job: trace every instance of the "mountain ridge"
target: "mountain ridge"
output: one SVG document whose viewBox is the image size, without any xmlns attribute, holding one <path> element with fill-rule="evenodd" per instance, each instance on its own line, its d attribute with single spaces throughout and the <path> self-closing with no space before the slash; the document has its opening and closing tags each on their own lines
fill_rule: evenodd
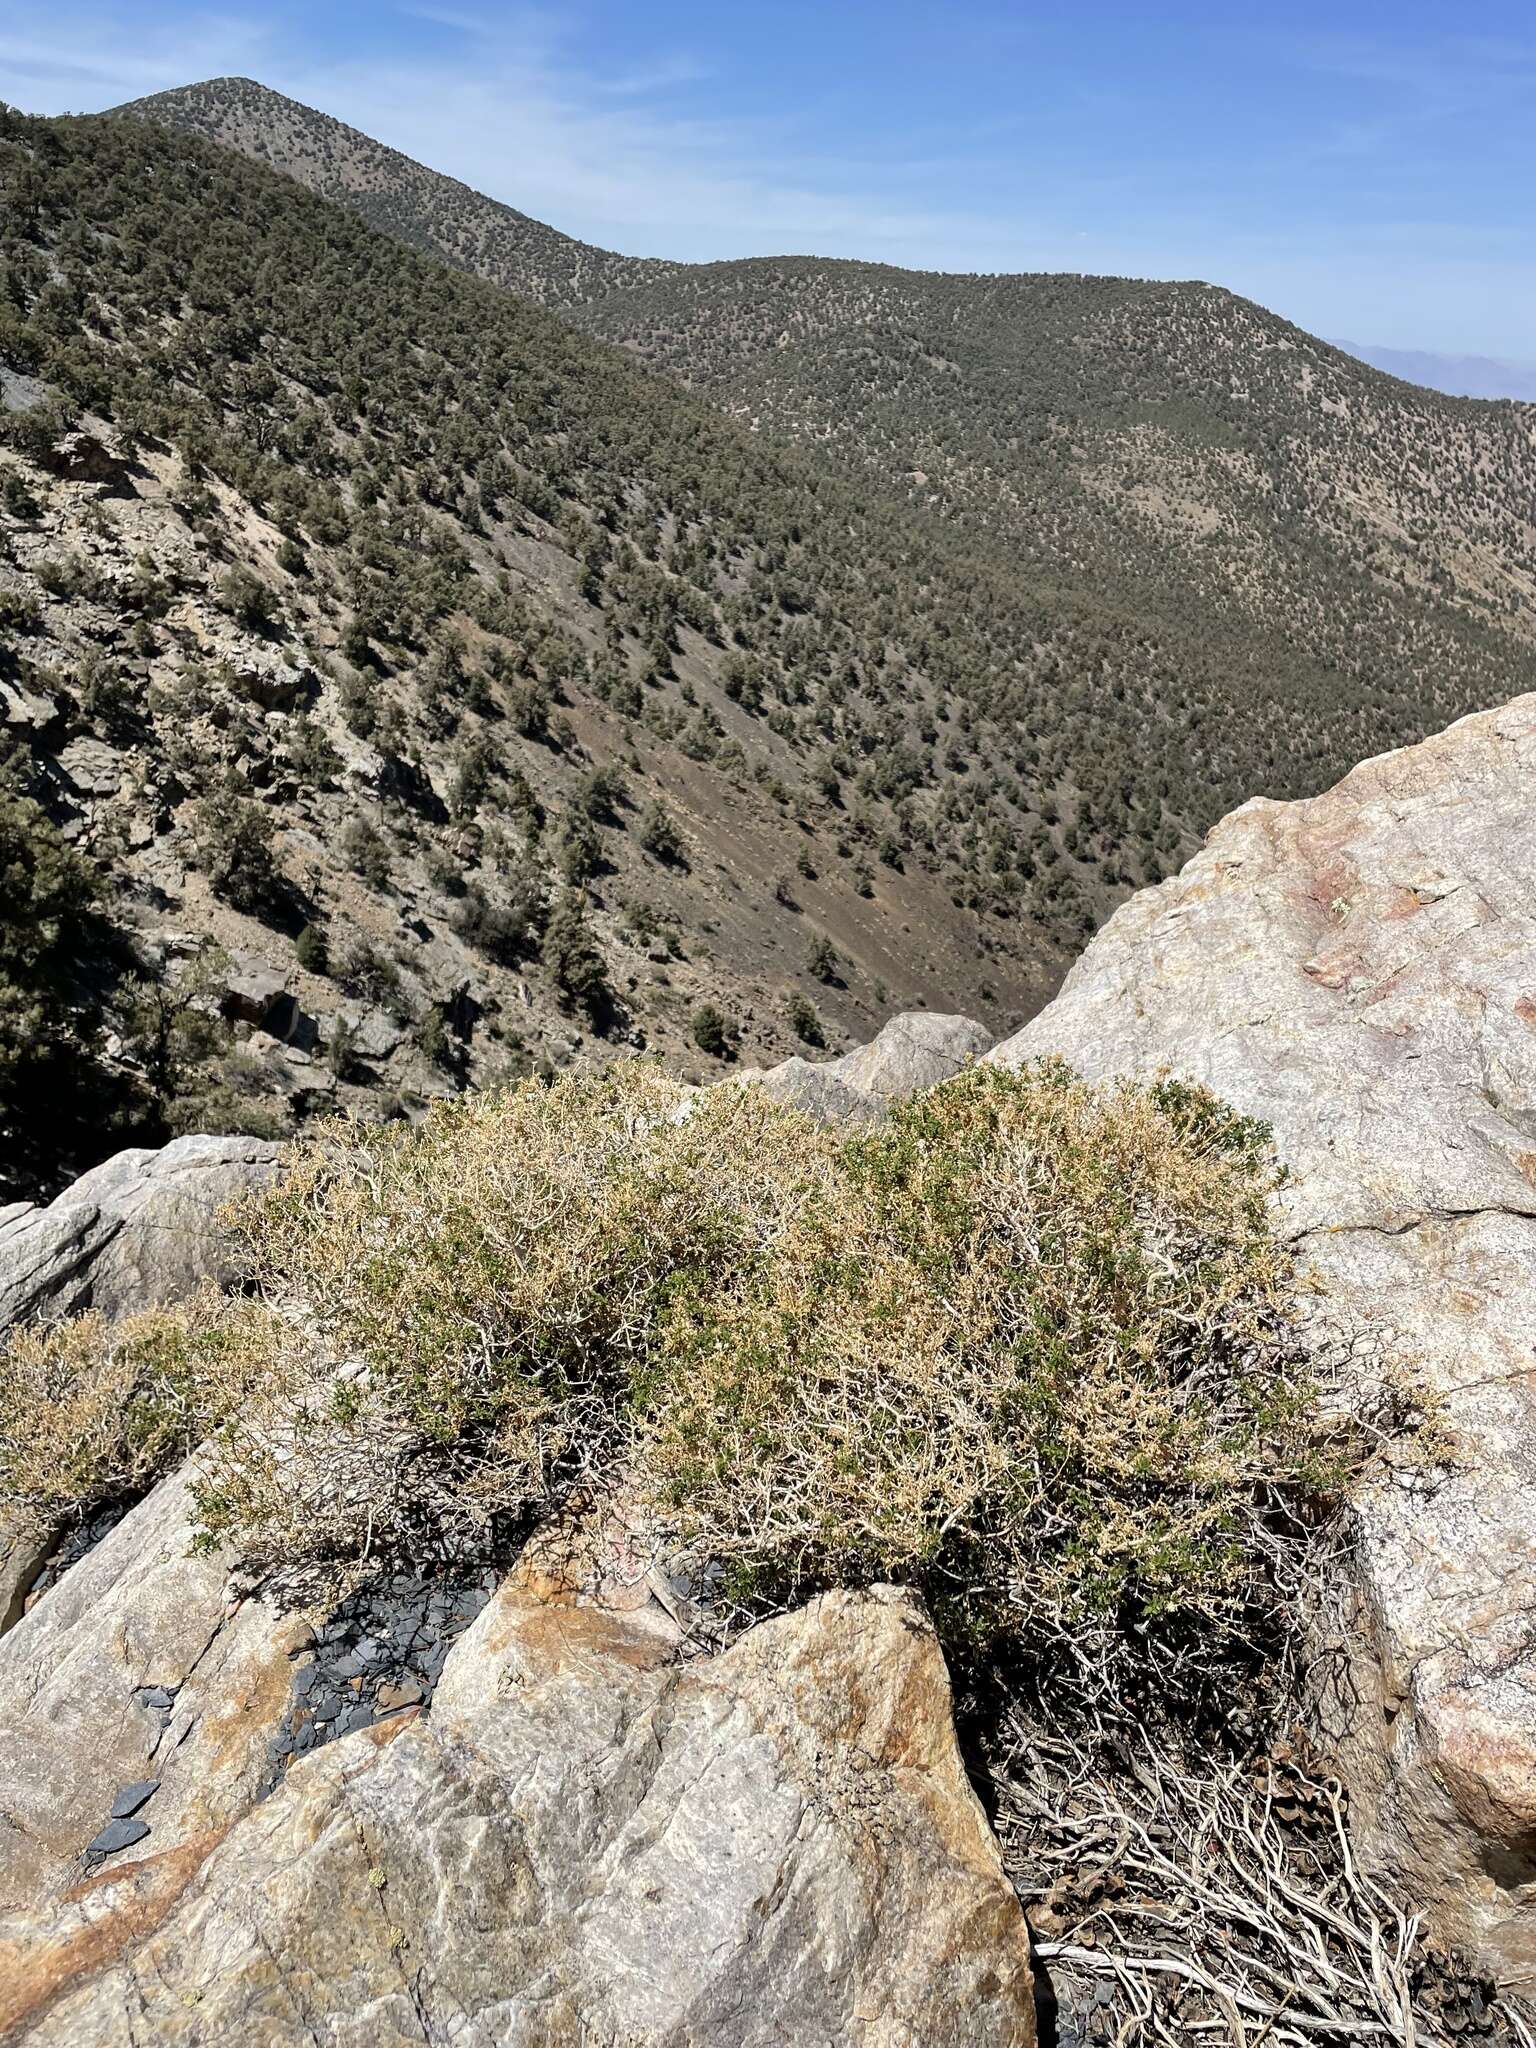
<svg viewBox="0 0 1536 2048">
<path fill-rule="evenodd" d="M 1536 427 L 1514 409 L 1412 391 L 1252 304 L 1213 286 L 1074 276 L 961 276 L 818 258 L 757 258 L 688 265 L 618 258 L 556 236 L 554 266 L 536 278 L 543 241 L 504 261 L 491 234 L 499 206 L 250 81 L 226 81 L 160 94 L 127 110 L 179 123 L 235 147 L 254 145 L 274 109 L 269 161 L 308 182 L 325 163 L 330 186 L 394 179 L 386 230 L 544 303 L 687 385 L 749 425 L 1016 548 L 1020 575 L 1051 589 L 1123 590 L 1135 610 L 1175 637 L 1196 617 L 1195 638 L 1226 637 L 1225 663 L 1281 676 L 1291 658 L 1311 671 L 1300 690 L 1335 675 L 1389 701 L 1403 672 L 1451 675 L 1476 656 L 1452 643 L 1468 629 L 1536 647 Z M 1297 782 L 1273 754 L 1247 787 L 1223 786 L 1229 805 L 1254 791 L 1297 795 L 1406 729 L 1372 736 L 1358 723 Z M 1447 522 L 1443 478 L 1455 478 L 1460 516 Z M 1194 673 L 1199 650 L 1183 645 L 1177 661 Z"/>
<path fill-rule="evenodd" d="M 500 281 L 539 304 L 575 303 L 623 280 L 681 267 L 655 259 L 632 258 L 580 241 L 413 159 L 332 116 L 323 135 L 341 146 L 316 148 L 315 110 L 248 77 L 231 75 L 141 98 L 108 110 L 109 116 L 168 121 L 222 145 L 240 148 L 326 197 L 347 204 L 382 231 L 483 275 L 494 264 Z M 463 196 L 464 208 L 479 218 L 480 226 L 449 247 L 416 229 L 399 199 L 424 177 Z"/>
</svg>

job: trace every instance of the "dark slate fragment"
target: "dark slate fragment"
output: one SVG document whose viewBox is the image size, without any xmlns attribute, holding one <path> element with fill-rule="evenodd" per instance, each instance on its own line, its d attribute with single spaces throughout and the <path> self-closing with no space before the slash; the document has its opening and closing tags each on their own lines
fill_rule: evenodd
<svg viewBox="0 0 1536 2048">
<path fill-rule="evenodd" d="M 110 1818 L 115 1821 L 127 1818 L 138 1812 L 159 1788 L 160 1780 L 143 1780 L 126 1785 L 119 1790 L 110 1808 Z"/>
<path fill-rule="evenodd" d="M 90 1843 L 86 1853 L 91 1856 L 104 1857 L 114 1854 L 144 1839 L 151 1832 L 144 1822 L 131 1818 L 113 1819 Z"/>
</svg>

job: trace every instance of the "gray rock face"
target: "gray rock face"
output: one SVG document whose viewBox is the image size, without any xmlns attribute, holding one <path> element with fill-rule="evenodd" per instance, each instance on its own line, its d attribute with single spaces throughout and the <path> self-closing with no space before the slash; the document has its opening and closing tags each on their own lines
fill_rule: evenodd
<svg viewBox="0 0 1536 2048">
<path fill-rule="evenodd" d="M 117 750 L 90 736 L 81 736 L 72 740 L 58 752 L 58 765 L 73 788 L 82 795 L 109 796 L 117 792 L 125 780 L 126 762 Z"/>
<path fill-rule="evenodd" d="M 46 464 L 58 475 L 70 481 L 117 484 L 125 481 L 129 466 L 120 451 L 106 434 L 79 428 L 65 433 L 53 446 L 45 458 Z"/>
<path fill-rule="evenodd" d="M 817 1063 L 795 1056 L 760 1074 L 744 1074 L 740 1078 L 761 1087 L 771 1098 L 824 1124 L 866 1124 L 878 1121 L 885 1111 L 885 1104 L 844 1082 L 835 1072 L 836 1062 Z"/>
<path fill-rule="evenodd" d="M 38 379 L 0 364 L 0 407 L 9 412 L 24 412 L 43 404 L 49 394 L 49 387 Z"/>
<path fill-rule="evenodd" d="M 273 1143 L 247 1138 L 186 1137 L 157 1150 L 127 1149 L 81 1177 L 47 1207 L 18 1203 L 0 1211 L 0 1328 L 21 1321 L 65 1316 L 93 1308 L 113 1319 L 187 1296 L 206 1277 L 225 1278 L 227 1254 L 215 1219 L 220 1206 L 272 1175 L 278 1155 Z"/>
<path fill-rule="evenodd" d="M 1409 749 L 1365 763 L 1327 794 L 1299 804 L 1250 803 L 1225 820 L 1181 875 L 1123 905 L 1094 941 L 1051 1006 L 992 1056 L 1006 1063 L 1057 1052 L 1092 1078 L 1169 1069 L 1205 1082 L 1241 1110 L 1268 1119 L 1293 1180 L 1283 1196 L 1283 1223 L 1323 1288 L 1319 1326 L 1354 1339 L 1366 1361 L 1385 1354 L 1415 1365 L 1439 1391 L 1462 1448 L 1459 1466 L 1435 1490 L 1384 1489 L 1358 1503 L 1362 1579 L 1353 1688 L 1340 1736 L 1362 1842 L 1442 1937 L 1477 1949 L 1509 1983 L 1536 1988 L 1536 1632 L 1536 1050 L 1536 697 L 1525 697 Z"/>
<path fill-rule="evenodd" d="M 953 1077 L 968 1063 L 986 1052 L 992 1040 L 984 1027 L 969 1017 L 910 1010 L 892 1017 L 871 1042 L 831 1063 L 831 1069 L 842 1082 L 884 1102 L 903 1100 Z"/>
<path fill-rule="evenodd" d="M 913 1011 L 893 1016 L 871 1043 L 828 1062 L 811 1062 L 796 1056 L 759 1075 L 744 1075 L 782 1102 L 824 1123 L 868 1123 L 880 1120 L 892 1103 L 903 1100 L 953 1077 L 970 1061 L 981 1056 L 992 1042 L 983 1026 L 966 1017 Z"/>
<path fill-rule="evenodd" d="M 350 1036 L 351 1050 L 360 1058 L 375 1061 L 387 1060 L 404 1041 L 407 1035 L 407 1025 L 384 1010 L 356 1004 L 343 1004 L 337 1014 L 340 1022 Z"/>
<path fill-rule="evenodd" d="M 221 1006 L 227 1016 L 261 1026 L 267 1025 L 276 1012 L 291 1003 L 286 976 L 254 957 L 246 956 L 233 963 L 231 971 L 225 982 Z"/>
<path fill-rule="evenodd" d="M 30 1751 L 5 1767 L 4 1802 L 30 1788 L 7 1890 L 27 1903 L 0 1925 L 0 2035 L 41 2048 L 246 2041 L 334 2048 L 429 2042 L 501 2048 L 584 2041 L 697 2047 L 1033 2048 L 1033 2010 L 1026 1927 L 954 1744 L 945 1664 L 921 1608 L 898 1591 L 829 1596 L 753 1630 L 718 1656 L 681 1660 L 676 1625 L 654 1604 L 622 1614 L 555 1596 L 526 1573 L 506 1582 L 450 1651 L 429 1713 L 412 1705 L 294 1761 L 270 1793 L 250 1764 L 287 1696 L 288 1644 L 255 1602 L 219 1619 L 196 1561 L 181 1611 L 97 1588 L 74 1606 L 74 1668 L 28 1710 L 16 1682 L 24 1734 L 59 1714 L 72 1687 L 76 1725 L 51 1755 L 81 1760 L 85 1785 Z M 168 1537 L 182 1511 L 171 1481 L 136 1539 L 123 1524 L 120 1565 Z M 70 1590 L 67 1581 L 0 1647 L 11 1648 Z M 46 1645 L 36 1640 L 24 1662 L 36 1674 Z M 126 1631 L 144 1668 L 122 1656 Z"/>
<path fill-rule="evenodd" d="M 155 1779 L 157 1790 L 140 1816 L 148 1835 L 116 1844 L 150 1856 L 188 1836 L 227 1824 L 254 1797 L 266 1771 L 268 1744 L 289 1696 L 289 1650 L 298 1637 L 273 1609 L 232 1593 L 227 1560 L 191 1556 L 190 1471 L 165 1481 L 45 1594 L 0 1640 L 0 1722 L 7 1734 L 0 1767 L 0 1913 L 59 1896 L 105 1854 L 98 1842 L 125 1790 Z"/>
</svg>

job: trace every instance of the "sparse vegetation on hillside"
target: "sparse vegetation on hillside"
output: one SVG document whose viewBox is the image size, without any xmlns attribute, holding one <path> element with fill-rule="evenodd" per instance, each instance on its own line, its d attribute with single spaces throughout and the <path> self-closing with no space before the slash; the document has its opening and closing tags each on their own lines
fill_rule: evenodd
<svg viewBox="0 0 1536 2048">
<path fill-rule="evenodd" d="M 696 264 L 635 261 L 573 241 L 249 80 L 221 79 L 158 95 L 129 109 L 249 150 L 362 211 L 393 234 L 539 301 L 709 393 L 728 414 L 1006 547 L 1016 595 L 1017 682 L 1009 709 L 1032 746 L 1026 781 L 1063 795 L 1064 849 L 1158 846 L 1164 857 L 1248 796 L 1310 794 L 1363 758 L 1527 686 L 1536 631 L 1536 416 L 1528 407 L 1454 400 L 1391 380 L 1235 295 L 1206 285 L 1073 276 L 968 276 L 907 272 L 876 264 L 792 257 Z"/>
<path fill-rule="evenodd" d="M 627 339 L 657 322 L 657 359 L 735 405 L 711 365 L 763 383 L 760 433 L 489 283 L 448 270 L 261 167 L 192 137 L 118 118 L 47 123 L 6 116 L 0 136 L 0 363 L 8 380 L 0 544 L 0 673 L 32 755 L 25 786 L 123 907 L 150 974 L 180 986 L 187 935 L 296 980 L 291 1011 L 223 991 L 242 1083 L 202 1091 L 265 1130 L 341 1107 L 374 1116 L 606 1042 L 691 1057 L 691 1017 L 710 1004 L 738 1021 L 749 1057 L 792 1049 L 796 995 L 815 998 L 829 1043 L 898 996 L 1016 1020 L 1047 993 L 1069 953 L 1122 893 L 1169 870 L 1230 803 L 1314 787 L 1352 760 L 1521 686 L 1530 645 L 1529 429 L 1516 409 L 1402 401 L 1392 386 L 1221 294 L 1090 280 L 919 280 L 865 266 L 604 267 L 544 229 L 522 239 L 531 264 L 576 251 L 555 299 Z M 129 997 L 101 959 L 80 994 L 130 1096 L 147 1097 Z M 312 974 L 292 948 L 306 926 L 343 934 L 367 973 Z M 944 444 L 944 488 L 912 482 L 900 433 Z M 792 347 L 762 351 L 763 320 L 789 309 Z M 40 1163 L 33 1186 L 89 1161 L 78 1149 Z M 830 407 L 847 432 L 789 445 Z M 1429 469 L 1456 481 L 1426 512 Z"/>
<path fill-rule="evenodd" d="M 586 1485 L 620 1484 L 757 1597 L 781 1600 L 819 1585 L 896 1578 L 923 1586 L 955 1645 L 1008 1635 L 1074 1659 L 1078 1682 L 1113 1688 L 1133 1638 L 1140 1658 L 1164 1628 L 1181 1640 L 1180 1684 L 1194 1683 L 1191 1630 L 1215 1653 L 1259 1625 L 1274 1593 L 1263 1567 L 1264 1527 L 1284 1499 L 1328 1493 L 1339 1454 L 1288 1339 L 1289 1262 L 1268 1233 L 1265 1135 L 1193 1088 L 1090 1090 L 1061 1068 L 979 1069 L 852 1139 L 811 1124 L 751 1089 L 720 1088 L 693 1099 L 645 1063 L 439 1107 L 423 1126 L 313 1144 L 242 1223 L 254 1299 L 215 1299 L 111 1333 L 94 1321 L 18 1340 L 0 1436 L 0 1477 L 9 1496 L 39 1514 L 73 1496 L 81 1509 L 220 1424 L 201 1492 L 207 1528 L 266 1567 L 479 1553 Z"/>
<path fill-rule="evenodd" d="M 721 1000 L 787 1051 L 782 1007 L 803 972 L 793 914 L 749 889 L 818 840 L 819 912 L 849 963 L 832 1022 L 870 1018 L 898 960 L 925 999 L 962 1000 L 985 979 L 1023 1006 L 1044 991 L 1103 900 L 1092 857 L 1054 856 L 1036 883 L 1015 854 L 1046 829 L 986 705 L 1014 670 L 1007 592 L 906 512 L 761 444 L 626 360 L 483 284 L 408 253 L 266 170 L 192 140 L 120 121 L 32 122 L 7 115 L 0 133 L 0 361 L 28 398 L 0 421 L 16 481 L 38 514 L 0 530 L 0 671 L 27 704 L 35 792 L 142 930 L 194 931 L 283 972 L 305 925 L 353 930 L 390 972 L 404 1023 L 452 1011 L 466 1049 L 457 1063 L 394 1054 L 330 1059 L 333 1085 L 268 1047 L 257 1058 L 273 1115 L 289 1122 L 365 1094 L 385 1056 L 421 1099 L 591 1029 L 684 1052 L 693 1008 Z M 677 972 L 644 974 L 609 906 L 609 887 L 653 901 Z M 899 844 L 903 869 L 871 893 L 864 849 Z M 109 985 L 94 992 L 131 1069 L 121 1003 Z M 376 997 L 314 980 L 295 995 Z"/>
</svg>

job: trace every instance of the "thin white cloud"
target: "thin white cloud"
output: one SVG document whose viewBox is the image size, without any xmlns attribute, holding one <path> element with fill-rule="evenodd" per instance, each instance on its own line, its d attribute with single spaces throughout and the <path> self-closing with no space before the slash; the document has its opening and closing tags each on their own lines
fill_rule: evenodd
<svg viewBox="0 0 1536 2048">
<path fill-rule="evenodd" d="M 921 166 L 843 164 L 807 121 L 732 123 L 692 113 L 675 95 L 707 73 L 689 52 L 667 53 L 643 69 L 607 73 L 578 59 L 549 15 L 532 9 L 493 22 L 473 12 L 424 0 L 397 12 L 445 31 L 440 48 L 423 58 L 314 60 L 298 42 L 251 21 L 215 16 L 157 42 L 123 17 L 94 13 L 66 37 L 23 37 L 0 31 L 0 90 L 37 112 L 87 110 L 205 76 L 245 71 L 586 240 L 621 239 L 633 252 L 695 257 L 802 250 L 880 256 L 892 261 L 961 263 L 965 252 L 1011 250 L 1015 263 L 1024 260 L 1027 230 L 1021 222 L 910 201 Z M 800 176 L 785 179 L 783 164 L 795 163 Z"/>
<path fill-rule="evenodd" d="M 1033 163 L 1031 135 L 997 120 L 961 136 L 902 127 L 856 146 L 809 107 L 755 120 L 726 119 L 713 109 L 729 95 L 698 90 L 704 67 L 689 48 L 658 48 L 643 65 L 611 63 L 572 35 L 574 13 L 535 6 L 484 13 L 468 0 L 400 0 L 393 17 L 412 45 L 408 55 L 379 55 L 364 42 L 338 57 L 323 45 L 312 17 L 238 14 L 197 13 L 155 30 L 127 0 L 58 0 L 24 32 L 0 22 L 0 95 L 39 112 L 91 109 L 219 73 L 248 73 L 578 237 L 631 252 L 693 259 L 802 252 L 957 270 L 1054 270 L 1203 278 L 1254 296 L 1315 331 L 1359 333 L 1381 343 L 1521 357 L 1536 329 L 1536 270 L 1527 238 L 1496 228 L 1472 234 L 1460 223 L 1267 217 L 1262 230 L 1213 200 L 1148 207 L 1149 165 Z M 1376 74 L 1398 103 L 1369 110 L 1332 138 L 1339 153 L 1365 153 L 1378 139 L 1370 123 L 1397 119 L 1432 88 L 1423 70 L 1401 78 L 1381 50 L 1336 44 L 1313 52 L 1318 65 Z M 1523 58 L 1482 48 L 1457 66 L 1456 95 L 1502 63 L 1506 79 L 1527 77 Z M 1298 158 L 1324 143 L 1316 134 L 1295 139 Z"/>
<path fill-rule="evenodd" d="M 140 21 L 131 25 L 121 16 L 63 5 L 49 8 L 50 35 L 23 34 L 0 25 L 0 95 L 32 112 L 90 112 L 121 100 L 222 71 L 238 71 L 270 51 L 270 37 L 263 27 L 236 17 L 209 16 L 196 23 L 164 30 Z"/>
</svg>

